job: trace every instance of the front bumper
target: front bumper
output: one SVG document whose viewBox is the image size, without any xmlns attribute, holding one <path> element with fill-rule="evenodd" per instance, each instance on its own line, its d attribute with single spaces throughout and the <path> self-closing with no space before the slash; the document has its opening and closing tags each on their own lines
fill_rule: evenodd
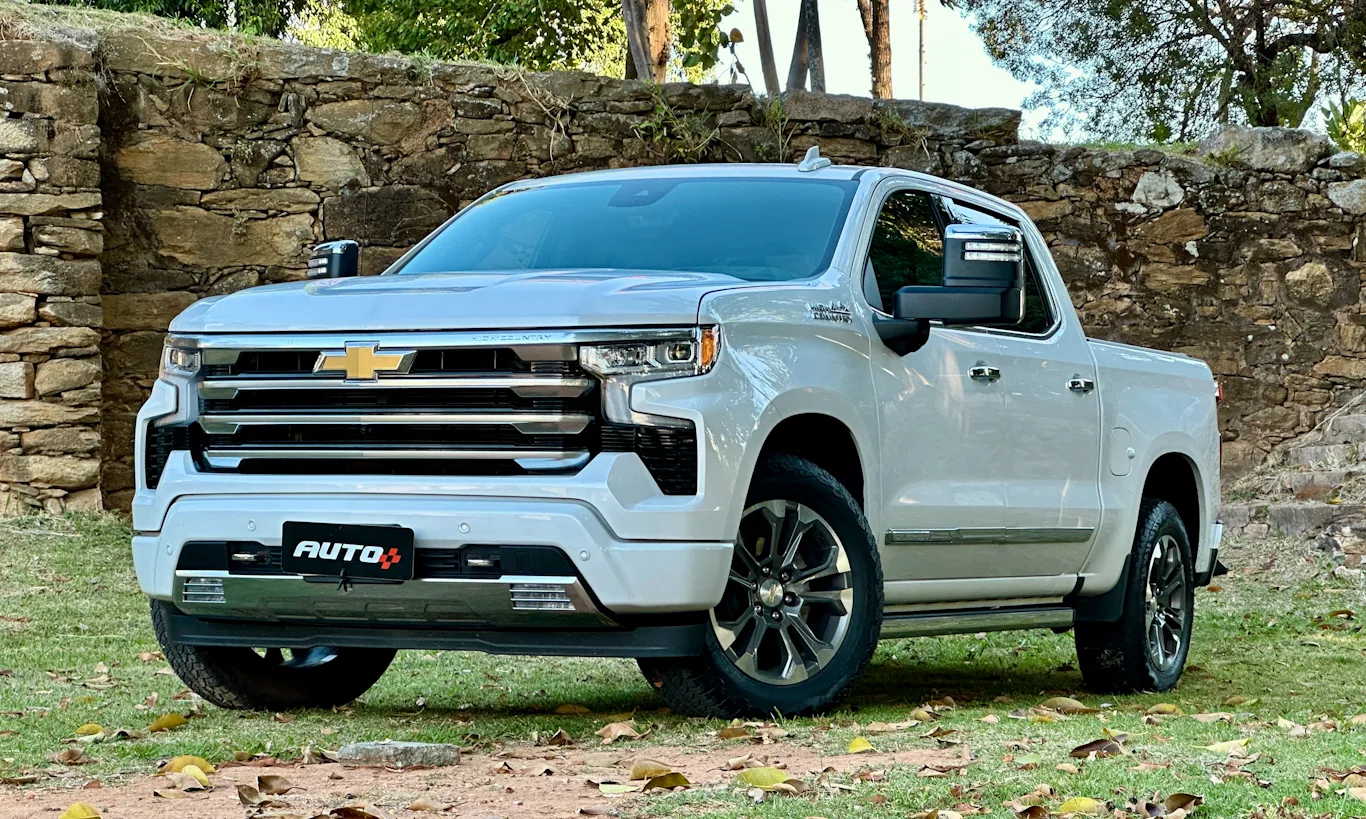
<svg viewBox="0 0 1366 819">
<path fill-rule="evenodd" d="M 140 534 L 133 539 L 134 562 L 143 592 L 198 617 L 276 622 L 437 625 L 496 628 L 610 628 L 622 616 L 707 611 L 720 600 L 729 572 L 732 548 L 730 542 L 682 541 L 630 541 L 617 538 L 587 504 L 569 500 L 527 500 L 502 498 L 383 495 L 246 494 L 182 497 L 171 504 L 160 532 Z M 566 554 L 574 575 L 423 579 L 397 584 L 354 584 L 347 589 L 294 576 L 247 576 L 182 567 L 180 558 L 186 544 L 214 541 L 244 541 L 279 547 L 285 521 L 398 525 L 413 529 L 417 549 L 457 550 L 466 546 L 549 546 Z M 539 590 L 570 604 L 549 610 L 518 605 L 516 598 L 535 599 Z"/>
</svg>

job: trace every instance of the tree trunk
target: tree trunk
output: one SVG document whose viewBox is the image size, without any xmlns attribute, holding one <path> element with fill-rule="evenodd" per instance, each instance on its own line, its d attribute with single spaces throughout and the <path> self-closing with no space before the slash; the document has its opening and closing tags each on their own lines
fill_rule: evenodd
<svg viewBox="0 0 1366 819">
<path fill-rule="evenodd" d="M 807 18 L 805 14 L 799 11 L 798 24 L 794 41 L 793 53 L 786 84 L 787 91 L 805 89 L 808 70 Z"/>
<path fill-rule="evenodd" d="M 766 0 L 753 0 L 755 17 L 756 36 L 761 59 L 762 70 L 766 93 L 770 96 L 776 96 L 781 90 L 779 83 L 766 4 Z"/>
<path fill-rule="evenodd" d="M 871 25 L 865 30 L 870 32 L 869 41 L 872 70 L 872 94 L 874 98 L 889 99 L 893 97 L 889 16 L 889 0 L 871 0 Z"/>
<path fill-rule="evenodd" d="M 623 19 L 625 23 L 629 56 L 628 65 L 632 66 L 636 76 L 644 77 L 649 74 L 652 63 L 649 41 L 649 33 L 645 18 L 644 0 L 622 0 Z"/>
<path fill-rule="evenodd" d="M 806 25 L 807 60 L 812 92 L 825 92 L 825 76 L 824 72 L 818 4 L 817 0 L 803 0 L 802 12 Z"/>
<path fill-rule="evenodd" d="M 650 53 L 651 74 L 655 82 L 660 83 L 667 81 L 668 70 L 671 48 L 671 37 L 669 21 L 670 15 L 670 0 L 645 0 L 645 20 L 648 32 L 647 48 Z"/>
</svg>

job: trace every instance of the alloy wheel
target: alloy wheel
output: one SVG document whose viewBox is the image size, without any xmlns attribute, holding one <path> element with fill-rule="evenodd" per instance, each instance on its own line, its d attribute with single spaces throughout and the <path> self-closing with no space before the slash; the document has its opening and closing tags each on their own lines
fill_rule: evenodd
<svg viewBox="0 0 1366 819">
<path fill-rule="evenodd" d="M 829 665 L 847 635 L 855 601 L 851 568 L 844 546 L 828 522 L 812 508 L 793 501 L 778 500 L 755 504 L 744 511 L 725 595 L 710 616 L 718 643 L 735 667 L 752 678 L 768 684 L 789 685 L 802 682 Z"/>
<path fill-rule="evenodd" d="M 1189 611 L 1186 599 L 1186 573 L 1181 549 L 1173 535 L 1163 535 L 1155 544 L 1149 561 L 1145 591 L 1145 640 L 1150 661 L 1157 670 L 1163 672 L 1170 671 L 1181 658 Z"/>
</svg>

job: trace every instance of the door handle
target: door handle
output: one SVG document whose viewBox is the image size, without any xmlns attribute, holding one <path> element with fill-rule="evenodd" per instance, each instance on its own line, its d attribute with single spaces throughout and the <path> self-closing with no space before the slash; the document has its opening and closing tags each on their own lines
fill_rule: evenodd
<svg viewBox="0 0 1366 819">
<path fill-rule="evenodd" d="M 1068 389 L 1074 392 L 1085 394 L 1089 393 L 1095 389 L 1095 382 L 1091 379 L 1082 377 L 1079 375 L 1075 375 L 1067 381 L 1067 385 Z"/>
<path fill-rule="evenodd" d="M 994 382 L 1000 379 L 1001 375 L 999 368 L 980 363 L 972 367 L 968 371 L 970 378 L 980 381 Z"/>
</svg>

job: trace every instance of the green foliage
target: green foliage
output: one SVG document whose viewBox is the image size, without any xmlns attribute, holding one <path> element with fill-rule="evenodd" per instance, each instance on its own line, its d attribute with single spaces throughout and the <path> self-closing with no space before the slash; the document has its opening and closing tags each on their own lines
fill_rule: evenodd
<svg viewBox="0 0 1366 819">
<path fill-rule="evenodd" d="M 245 33 L 267 36 L 279 36 L 289 28 L 292 19 L 308 10 L 311 0 L 43 0 L 53 5 L 142 13 L 182 20 L 210 28 L 238 30 Z"/>
<path fill-rule="evenodd" d="M 669 104 L 658 86 L 651 86 L 654 103 L 654 109 L 648 118 L 633 127 L 637 137 L 643 141 L 651 152 L 666 162 L 675 163 L 695 163 L 701 161 L 719 135 L 719 130 L 705 114 L 693 112 L 681 114 Z"/>
<path fill-rule="evenodd" d="M 1200 139 L 1222 122 L 1244 121 L 1254 125 L 1299 126 L 1329 80 L 1349 91 L 1362 87 L 1366 3 L 1344 0 L 1305 3 L 1298 0 L 1260 0 L 1252 5 L 1168 0 L 1109 0 L 1077 3 L 1073 0 L 966 0 L 965 6 L 991 57 L 1018 78 L 1039 86 L 1024 105 L 1049 107 L 1051 115 L 1045 126 L 1109 139 L 1164 142 Z"/>
<path fill-rule="evenodd" d="M 529 70 L 576 69 L 621 76 L 625 65 L 625 30 L 619 0 L 504 0 L 492 4 L 485 0 L 342 0 L 345 8 L 357 21 L 359 45 L 373 51 L 426 52 L 439 59 L 476 60 L 517 66 Z M 724 39 L 718 21 L 732 8 L 723 0 L 673 0 L 673 30 L 675 37 L 675 63 L 683 71 L 714 66 Z"/>
<path fill-rule="evenodd" d="M 1328 135 L 1342 150 L 1366 153 L 1366 102 L 1348 97 L 1341 106 L 1331 100 L 1322 110 Z"/>
</svg>

